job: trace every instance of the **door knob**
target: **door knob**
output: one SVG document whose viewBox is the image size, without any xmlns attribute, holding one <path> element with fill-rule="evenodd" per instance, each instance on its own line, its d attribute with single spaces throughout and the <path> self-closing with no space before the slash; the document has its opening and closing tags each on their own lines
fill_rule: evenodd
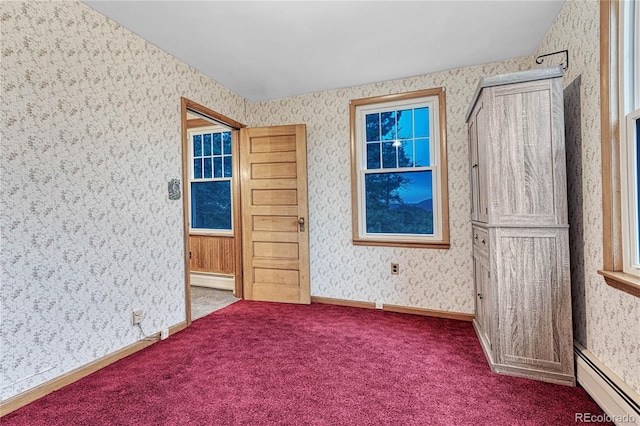
<svg viewBox="0 0 640 426">
<path fill-rule="evenodd" d="M 304 232 L 305 228 L 305 219 L 302 217 L 301 216 L 298 220 L 299 228 L 300 232 Z"/>
</svg>

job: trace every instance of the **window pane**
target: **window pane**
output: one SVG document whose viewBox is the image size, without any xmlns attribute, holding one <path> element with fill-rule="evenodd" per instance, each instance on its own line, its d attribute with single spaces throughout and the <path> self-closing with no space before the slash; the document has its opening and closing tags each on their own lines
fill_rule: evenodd
<svg viewBox="0 0 640 426">
<path fill-rule="evenodd" d="M 393 145 L 393 142 L 382 142 L 382 148 L 383 168 L 397 168 L 396 153 L 396 149 Z"/>
<path fill-rule="evenodd" d="M 413 143 L 412 139 L 407 141 L 402 141 L 400 146 L 398 148 L 398 167 L 413 167 Z"/>
<path fill-rule="evenodd" d="M 224 177 L 232 177 L 232 156 L 224 156 Z"/>
<path fill-rule="evenodd" d="M 212 181 L 208 182 L 191 182 L 191 227 L 195 229 L 208 229 L 231 230 L 231 198 L 230 181 Z"/>
<path fill-rule="evenodd" d="M 430 152 L 429 139 L 415 139 L 415 167 L 423 167 L 430 166 Z"/>
<path fill-rule="evenodd" d="M 210 134 L 207 134 L 203 135 L 203 146 L 204 144 L 203 150 L 204 156 L 211 156 L 211 147 L 212 135 Z"/>
<path fill-rule="evenodd" d="M 223 144 L 223 153 L 226 154 L 232 154 L 232 147 L 231 140 L 232 142 L 231 136 L 231 132 L 225 132 L 222 134 Z"/>
<path fill-rule="evenodd" d="M 212 176 L 212 162 L 211 158 L 204 158 L 204 169 L 203 178 L 211 178 Z"/>
<path fill-rule="evenodd" d="M 380 141 L 380 127 L 379 122 L 380 114 L 366 114 L 366 141 Z"/>
<path fill-rule="evenodd" d="M 380 168 L 380 143 L 367 143 L 367 169 L 376 169 Z"/>
<path fill-rule="evenodd" d="M 393 140 L 397 139 L 396 134 L 397 136 L 396 119 L 395 121 L 396 116 L 395 112 L 386 112 L 381 114 L 381 132 L 382 140 Z"/>
<path fill-rule="evenodd" d="M 194 172 L 194 179 L 198 179 L 202 178 L 202 159 L 200 158 L 196 158 L 198 159 L 194 159 L 194 168 L 193 166 Z"/>
<path fill-rule="evenodd" d="M 202 139 L 201 135 L 197 135 L 193 137 L 193 148 L 194 156 L 202 156 Z"/>
<path fill-rule="evenodd" d="M 385 173 L 373 173 L 365 175 L 366 219 L 366 232 L 384 234 L 412 234 L 429 235 L 434 233 L 433 216 L 432 171 L 421 171 L 419 172 Z"/>
<path fill-rule="evenodd" d="M 429 125 L 429 107 L 419 108 L 414 110 L 415 130 L 415 138 L 424 137 L 429 137 L 430 126 Z"/>
<path fill-rule="evenodd" d="M 214 178 L 221 178 L 223 173 L 222 164 L 222 157 L 214 157 Z"/>
<path fill-rule="evenodd" d="M 398 139 L 409 139 L 413 137 L 413 127 L 412 114 L 413 110 L 409 109 L 410 110 L 402 110 L 397 112 L 397 113 Z"/>
<path fill-rule="evenodd" d="M 216 133 L 214 134 L 213 135 L 213 154 L 216 155 L 221 155 L 222 151 L 221 142 L 221 135 L 220 133 Z"/>
</svg>

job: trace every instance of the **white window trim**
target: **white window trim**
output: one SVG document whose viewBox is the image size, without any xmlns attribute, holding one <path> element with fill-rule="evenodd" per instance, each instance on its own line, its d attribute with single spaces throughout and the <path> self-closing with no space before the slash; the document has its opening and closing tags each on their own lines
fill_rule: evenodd
<svg viewBox="0 0 640 426">
<path fill-rule="evenodd" d="M 403 101 L 387 102 L 356 107 L 357 120 L 356 135 L 358 154 L 357 158 L 358 178 L 357 184 L 358 192 L 358 209 L 360 213 L 358 235 L 361 239 L 377 239 L 381 240 L 421 242 L 423 241 L 440 240 L 442 236 L 441 215 L 441 205 L 435 201 L 440 199 L 439 162 L 439 133 L 438 100 L 437 96 L 433 96 Z M 383 234 L 366 232 L 366 197 L 364 182 L 366 174 L 413 172 L 432 171 L 432 198 L 434 202 L 433 221 L 434 233 L 429 235 Z M 367 114 L 389 112 L 404 109 L 414 109 L 428 106 L 431 132 L 429 136 L 430 156 L 431 166 L 404 168 L 367 169 L 366 164 L 367 158 L 365 134 L 366 134 L 366 122 L 365 118 Z"/>
<path fill-rule="evenodd" d="M 640 264 L 637 260 L 639 256 L 638 249 L 638 210 L 637 188 L 638 182 L 637 145 L 635 137 L 635 120 L 640 117 L 640 79 L 638 75 L 640 71 L 640 54 L 636 53 L 640 45 L 640 6 L 635 2 L 620 2 L 622 21 L 619 40 L 620 44 L 619 69 L 621 74 L 619 79 L 620 85 L 620 102 L 619 109 L 620 125 L 621 163 L 622 243 L 623 272 L 640 277 Z"/>
<path fill-rule="evenodd" d="M 355 100 L 351 101 L 352 173 L 353 213 L 353 244 L 360 245 L 388 246 L 449 249 L 448 200 L 446 146 L 445 99 L 444 87 L 407 93 Z M 370 234 L 365 231 L 366 204 L 364 186 L 364 176 L 369 173 L 417 172 L 423 170 L 432 170 L 432 187 L 434 235 L 382 234 Z M 364 137 L 366 124 L 365 113 L 391 111 L 419 107 L 429 105 L 430 121 L 430 167 L 366 170 L 366 142 Z"/>
<path fill-rule="evenodd" d="M 231 195 L 233 198 L 233 185 L 232 180 L 236 173 L 236 169 L 232 171 L 232 177 L 228 178 L 222 178 L 194 179 L 194 169 L 193 162 L 194 158 L 193 145 L 193 137 L 197 135 L 201 135 L 209 133 L 224 132 L 231 132 L 231 129 L 223 126 L 215 125 L 208 127 L 200 127 L 196 129 L 187 130 L 188 146 L 189 151 L 188 156 L 189 160 L 188 171 L 189 180 L 187 185 L 188 197 L 188 213 L 189 235 L 196 235 L 219 236 L 234 236 L 234 211 L 233 200 L 231 200 L 231 230 L 223 230 L 196 228 L 192 228 L 191 224 L 192 212 L 192 204 L 191 183 L 194 181 L 198 182 L 221 181 L 229 181 L 231 188 Z M 233 152 L 233 146 L 232 145 L 232 156 L 237 154 Z"/>
<path fill-rule="evenodd" d="M 627 157 L 621 161 L 621 183 L 623 196 L 621 198 L 622 203 L 623 249 L 623 271 L 633 275 L 640 276 L 640 265 L 637 261 L 639 256 L 638 249 L 638 242 L 633 236 L 638 236 L 638 208 L 637 187 L 638 165 L 636 161 L 637 152 L 635 136 L 635 120 L 640 119 L 640 108 L 626 115 L 624 126 L 621 126 L 621 140 L 624 145 L 622 151 Z"/>
</svg>

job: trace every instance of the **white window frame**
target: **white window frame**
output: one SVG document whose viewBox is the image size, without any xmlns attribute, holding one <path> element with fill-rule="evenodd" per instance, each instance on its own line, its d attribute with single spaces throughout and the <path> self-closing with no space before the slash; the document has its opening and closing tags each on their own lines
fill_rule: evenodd
<svg viewBox="0 0 640 426">
<path fill-rule="evenodd" d="M 397 246 L 429 248 L 449 248 L 449 242 L 446 148 L 446 138 L 444 89 L 438 88 L 402 94 L 355 100 L 351 101 L 352 166 L 353 216 L 353 242 L 357 245 Z M 434 233 L 429 235 L 413 234 L 392 234 L 370 233 L 366 232 L 366 207 L 365 176 L 369 174 L 414 172 L 431 171 L 432 183 L 433 217 Z M 429 137 L 430 165 L 421 167 L 367 169 L 366 114 L 377 113 L 416 108 L 429 107 L 430 133 Z"/>
<path fill-rule="evenodd" d="M 188 195 L 188 212 L 189 234 L 194 235 L 225 236 L 234 236 L 234 214 L 233 191 L 233 179 L 237 171 L 232 169 L 232 177 L 213 178 L 204 178 L 194 179 L 194 164 L 193 137 L 198 135 L 202 135 L 212 133 L 217 133 L 230 132 L 233 130 L 224 126 L 215 125 L 187 130 L 189 155 L 189 169 L 188 173 L 189 179 L 187 187 Z M 192 227 L 192 204 L 193 202 L 191 190 L 191 186 L 192 182 L 208 182 L 211 181 L 229 181 L 231 192 L 231 230 L 195 228 Z M 232 146 L 232 157 L 237 154 L 233 150 L 233 143 Z"/>
<path fill-rule="evenodd" d="M 619 58 L 620 82 L 620 97 L 619 114 L 620 119 L 621 168 L 622 238 L 623 272 L 640 277 L 640 254 L 638 250 L 639 236 L 638 221 L 640 212 L 639 205 L 640 201 L 637 196 L 638 181 L 637 146 L 636 132 L 634 124 L 640 117 L 640 55 L 638 51 L 640 47 L 640 6 L 636 1 L 620 2 L 621 11 L 620 42 L 619 48 L 621 53 Z"/>
</svg>

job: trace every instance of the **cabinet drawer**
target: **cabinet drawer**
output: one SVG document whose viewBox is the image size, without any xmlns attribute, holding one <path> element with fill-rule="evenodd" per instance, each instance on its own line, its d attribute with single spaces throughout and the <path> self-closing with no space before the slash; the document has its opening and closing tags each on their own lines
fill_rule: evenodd
<svg viewBox="0 0 640 426">
<path fill-rule="evenodd" d="M 474 226 L 473 229 L 473 243 L 475 247 L 484 252 L 488 255 L 489 249 L 489 242 L 488 233 L 487 229 Z"/>
</svg>

